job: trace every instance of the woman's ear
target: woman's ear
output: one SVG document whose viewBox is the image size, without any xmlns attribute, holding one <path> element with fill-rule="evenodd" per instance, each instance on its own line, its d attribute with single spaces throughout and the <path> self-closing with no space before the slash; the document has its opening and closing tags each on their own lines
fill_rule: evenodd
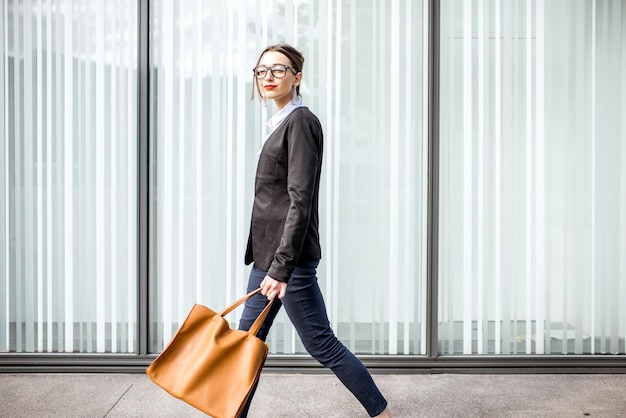
<svg viewBox="0 0 626 418">
<path fill-rule="evenodd" d="M 302 73 L 300 72 L 298 72 L 295 76 L 295 80 L 293 86 L 294 87 L 296 87 L 300 85 L 302 77 Z"/>
</svg>

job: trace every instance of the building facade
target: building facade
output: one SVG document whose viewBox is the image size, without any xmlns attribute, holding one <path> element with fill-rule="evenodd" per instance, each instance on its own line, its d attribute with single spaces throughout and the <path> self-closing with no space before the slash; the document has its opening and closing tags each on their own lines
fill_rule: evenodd
<svg viewBox="0 0 626 418">
<path fill-rule="evenodd" d="M 325 131 L 325 157 L 320 199 L 323 257 L 318 273 L 332 325 L 342 341 L 372 368 L 454 369 L 579 368 L 623 370 L 626 347 L 626 83 L 626 7 L 621 0 L 415 0 L 376 0 L 171 1 L 7 0 L 0 7 L 0 365 L 4 370 L 142 368 L 162 349 L 195 302 L 220 309 L 244 293 L 249 269 L 243 262 L 252 199 L 256 159 L 273 106 L 251 99 L 254 64 L 265 45 L 287 41 L 302 50 L 306 58 L 301 91 L 304 103 L 319 116 Z M 280 314 L 268 339 L 271 367 L 313 367 L 286 316 Z M 236 325 L 240 310 L 228 319 Z"/>
</svg>

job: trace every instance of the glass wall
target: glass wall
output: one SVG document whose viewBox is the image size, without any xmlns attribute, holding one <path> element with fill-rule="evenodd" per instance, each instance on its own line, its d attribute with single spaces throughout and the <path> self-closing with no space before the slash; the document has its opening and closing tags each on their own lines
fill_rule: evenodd
<svg viewBox="0 0 626 418">
<path fill-rule="evenodd" d="M 441 77 L 439 243 L 439 346 L 441 354 L 624 354 L 626 327 L 626 264 L 623 250 L 626 244 L 626 63 L 626 8 L 620 0 L 481 1 L 445 0 L 441 9 Z"/>
<path fill-rule="evenodd" d="M 289 0 L 206 2 L 202 0 L 167 1 L 7 0 L 0 2 L 0 353 L 138 353 L 138 335 L 149 335 L 148 351 L 159 352 L 195 302 L 220 310 L 245 292 L 249 268 L 243 264 L 258 151 L 274 108 L 252 99 L 252 67 L 266 45 L 285 41 L 301 49 L 306 57 L 302 90 L 304 103 L 320 118 L 326 135 L 320 206 L 323 257 L 318 274 L 333 327 L 346 345 L 358 354 L 425 355 L 626 354 L 626 155 L 626 7 L 621 0 L 440 0 L 439 67 L 438 151 L 437 254 L 437 277 L 426 278 L 427 221 L 429 1 Z M 149 8 L 149 213 L 138 213 L 138 58 L 138 4 Z M 138 329 L 138 271 L 139 238 L 149 248 L 148 301 L 149 330 Z M 305 352 L 286 315 L 279 315 L 269 339 L 271 353 L 298 354 Z M 427 351 L 426 280 L 437 282 L 438 353 Z M 149 236 L 137 236 L 139 216 L 148 216 Z M 234 326 L 241 310 L 228 316 Z"/>
<path fill-rule="evenodd" d="M 323 259 L 317 272 L 334 328 L 345 344 L 358 353 L 425 354 L 425 262 L 427 89 L 426 4 L 412 1 L 255 1 L 218 2 L 208 7 L 201 0 L 180 2 L 158 1 L 151 2 L 151 123 L 150 280 L 151 351 L 158 353 L 195 301 L 219 310 L 244 293 L 249 269 L 243 264 L 251 208 L 257 155 L 264 135 L 266 122 L 276 109 L 250 100 L 252 89 L 252 69 L 260 52 L 269 44 L 286 41 L 301 49 L 306 57 L 302 90 L 304 103 L 320 118 L 325 131 L 325 156 L 321 197 Z M 301 353 L 305 352 L 286 316 L 278 317 L 268 342 L 273 353 Z M 236 325 L 238 312 L 229 318 Z"/>
<path fill-rule="evenodd" d="M 0 4 L 0 352 L 136 352 L 137 291 L 137 1 L 124 0 L 112 2 L 9 0 Z"/>
</svg>

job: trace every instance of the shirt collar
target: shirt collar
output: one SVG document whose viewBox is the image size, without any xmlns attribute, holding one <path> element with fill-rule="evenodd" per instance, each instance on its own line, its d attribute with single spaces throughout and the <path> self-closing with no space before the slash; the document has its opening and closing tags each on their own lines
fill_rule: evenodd
<svg viewBox="0 0 626 418">
<path fill-rule="evenodd" d="M 267 135 L 269 136 L 291 112 L 299 107 L 303 106 L 302 102 L 301 97 L 297 95 L 294 90 L 294 96 L 291 101 L 280 110 L 275 113 L 272 117 L 267 123 Z"/>
</svg>

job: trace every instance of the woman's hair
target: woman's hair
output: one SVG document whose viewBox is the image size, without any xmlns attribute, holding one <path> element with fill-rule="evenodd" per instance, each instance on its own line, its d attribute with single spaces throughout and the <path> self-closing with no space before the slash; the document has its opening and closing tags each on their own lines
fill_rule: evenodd
<svg viewBox="0 0 626 418">
<path fill-rule="evenodd" d="M 303 54 L 295 48 L 287 44 L 277 44 L 268 46 L 259 56 L 256 63 L 255 68 L 258 66 L 261 59 L 264 54 L 269 51 L 274 51 L 284 54 L 290 61 L 292 66 L 295 68 L 296 72 L 301 72 L 303 68 L 304 60 Z M 251 100 L 254 98 L 254 92 L 256 91 L 260 99 L 264 101 L 264 97 L 261 92 L 258 84 L 258 80 L 253 74 L 253 87 Z M 300 97 L 300 87 L 299 84 L 296 88 L 296 94 Z"/>
</svg>

